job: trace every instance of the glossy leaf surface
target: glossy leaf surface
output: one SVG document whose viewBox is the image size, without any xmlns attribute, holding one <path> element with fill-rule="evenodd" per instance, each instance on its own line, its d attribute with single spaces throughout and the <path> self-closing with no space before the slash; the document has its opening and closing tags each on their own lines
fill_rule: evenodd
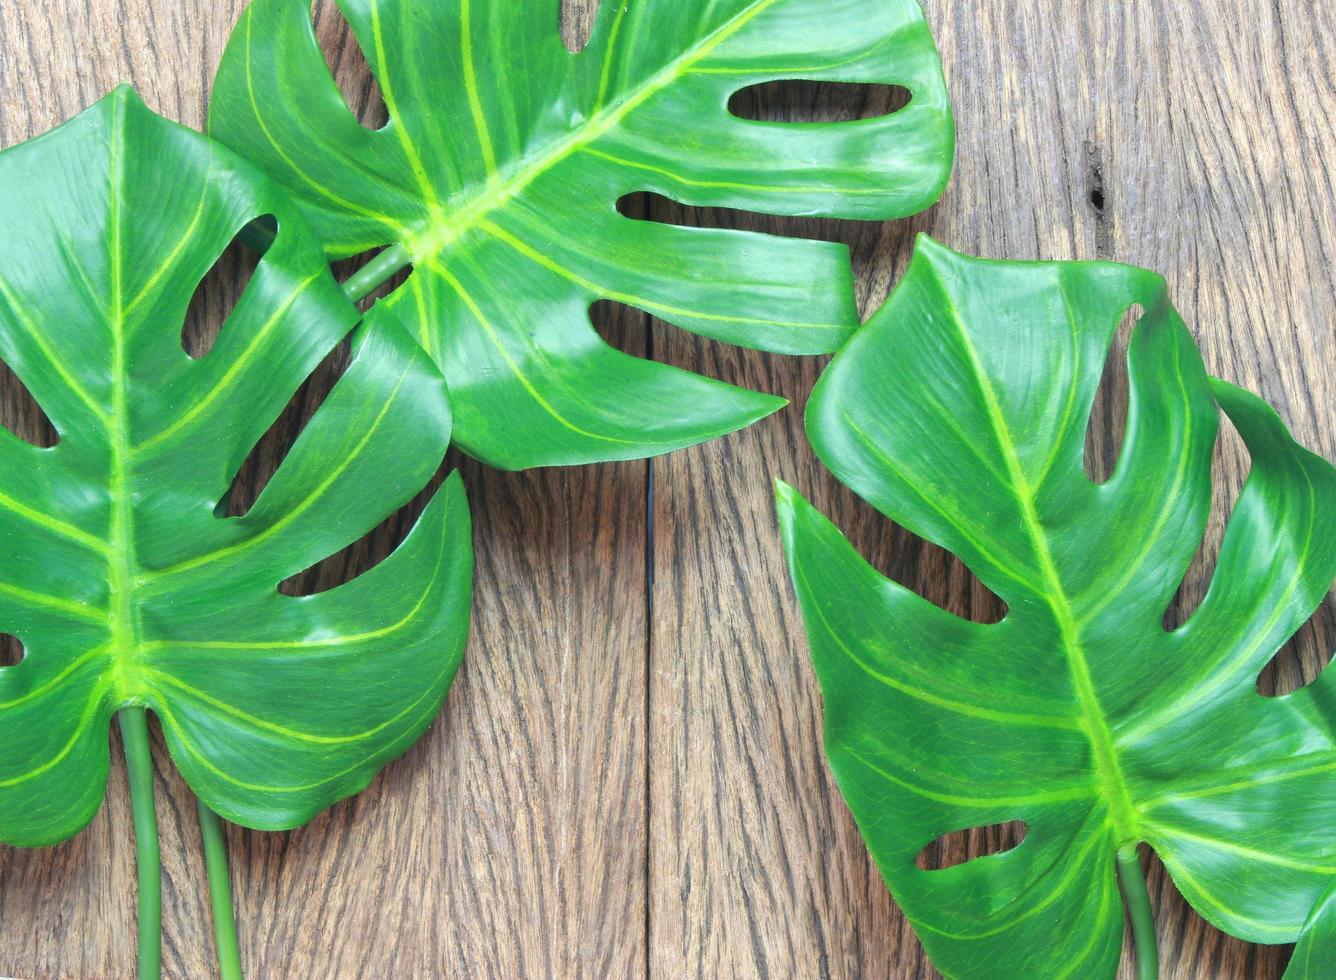
<svg viewBox="0 0 1336 980">
<path fill-rule="evenodd" d="M 1283 980 L 1323 980 L 1330 977 L 1336 964 L 1336 881 L 1315 908 L 1290 960 Z"/>
<path fill-rule="evenodd" d="M 334 801 L 360 790 L 384 763 L 407 748 L 434 717 L 458 663 L 467 629 L 471 560 L 466 503 L 457 479 L 440 491 L 404 544 L 387 561 L 337 589 L 309 597 L 280 595 L 278 583 L 350 544 L 411 498 L 437 470 L 449 440 L 448 403 L 439 374 L 408 337 L 383 329 L 357 345 L 351 366 L 302 433 L 252 508 L 239 519 L 214 515 L 242 462 L 306 377 L 357 320 L 285 194 L 221 146 L 154 115 L 123 88 L 54 132 L 0 154 L 0 352 L 59 431 L 58 445 L 41 450 L 0 431 L 0 629 L 20 637 L 26 656 L 0 673 L 0 841 L 37 846 L 69 838 L 92 818 L 105 792 L 111 714 L 127 705 L 145 705 L 159 717 L 172 757 L 198 798 L 229 820 L 265 830 L 295 826 Z M 280 230 L 209 354 L 194 360 L 182 349 L 182 324 L 195 286 L 243 225 L 266 213 L 277 217 Z"/>
<path fill-rule="evenodd" d="M 1248 393 L 1208 379 L 1195 345 L 1155 274 L 1111 264 L 1008 263 L 966 259 L 923 238 L 907 275 L 882 312 L 842 350 L 820 382 L 808 409 L 809 436 L 827 467 L 886 516 L 958 555 L 1009 607 L 996 625 L 964 621 L 882 576 L 793 489 L 780 487 L 780 518 L 826 704 L 826 742 L 833 768 L 879 868 L 940 969 L 950 977 L 1111 977 L 1124 940 L 1114 857 L 1119 846 L 1148 841 L 1196 909 L 1219 928 L 1256 942 L 1293 942 L 1336 871 L 1336 755 L 1332 749 L 1334 673 L 1284 698 L 1263 698 L 1256 689 L 1258 673 L 1321 602 L 1336 574 L 1336 468 L 1296 445 L 1272 410 Z M 1252 471 L 1231 518 L 1209 594 L 1181 628 L 1167 632 L 1162 619 L 1203 536 L 1211 501 L 1211 462 L 1219 402 L 1252 453 Z M 1144 309 L 1129 346 L 1130 408 L 1124 447 L 1112 478 L 1097 486 L 1082 467 L 1087 424 L 1111 341 L 1126 310 Z M 1020 846 L 938 871 L 917 869 L 915 856 L 942 834 L 1017 820 L 1027 826 Z"/>
<path fill-rule="evenodd" d="M 405 246 L 416 269 L 406 285 L 369 315 L 370 326 L 401 323 L 430 351 L 449 379 L 459 445 L 486 462 L 508 468 L 632 458 L 665 452 L 739 428 L 777 409 L 781 401 L 627 355 L 604 343 L 589 321 L 590 305 L 603 298 L 643 309 L 679 327 L 731 343 L 794 354 L 834 351 L 858 324 L 846 248 L 739 231 L 692 229 L 630 219 L 617 212 L 619 198 L 636 191 L 654 191 L 681 202 L 782 214 L 884 219 L 918 212 L 936 200 L 949 174 L 954 135 L 938 56 L 917 0 L 605 0 L 584 51 L 569 53 L 557 35 L 559 0 L 338 0 L 380 84 L 390 121 L 375 133 L 359 125 L 340 96 L 314 39 L 309 0 L 254 0 L 238 25 L 218 73 L 210 117 L 210 133 L 261 165 L 296 194 L 333 258 L 385 245 Z M 881 118 L 820 125 L 744 120 L 728 112 L 729 96 L 754 84 L 794 78 L 901 85 L 913 95 L 908 107 Z"/>
</svg>

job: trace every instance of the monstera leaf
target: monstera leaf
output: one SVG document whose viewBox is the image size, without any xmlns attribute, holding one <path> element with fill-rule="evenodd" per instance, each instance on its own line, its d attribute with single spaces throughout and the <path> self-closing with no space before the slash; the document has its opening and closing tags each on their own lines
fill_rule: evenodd
<svg viewBox="0 0 1336 980">
<path fill-rule="evenodd" d="M 1318 904 L 1294 952 L 1285 974 L 1283 980 L 1322 980 L 1329 977 L 1336 959 L 1336 881 Z"/>
<path fill-rule="evenodd" d="M 783 402 L 623 354 L 600 340 L 588 312 L 598 299 L 629 304 L 703 336 L 777 352 L 803 354 L 834 351 L 858 324 L 845 248 L 736 231 L 691 229 L 628 219 L 617 212 L 619 198 L 636 191 L 655 191 L 687 204 L 748 209 L 778 214 L 883 219 L 918 212 L 936 200 L 949 174 L 954 134 L 938 57 L 917 0 L 604 0 L 587 48 L 569 54 L 557 35 L 560 0 L 338 0 L 383 92 L 390 122 L 374 133 L 359 125 L 340 96 L 313 38 L 310 0 L 254 0 L 235 31 L 216 79 L 210 133 L 259 164 L 296 194 L 332 258 L 390 245 L 377 261 L 384 271 L 412 262 L 412 278 L 367 318 L 372 331 L 402 325 L 431 353 L 450 383 L 458 444 L 486 462 L 508 468 L 642 457 L 695 443 L 745 425 L 775 410 Z M 761 82 L 796 79 L 902 85 L 913 97 L 906 108 L 881 118 L 821 125 L 744 120 L 727 111 L 731 94 Z"/>
<path fill-rule="evenodd" d="M 60 442 L 42 450 L 0 431 L 1 629 L 17 636 L 26 648 L 22 661 L 0 671 L 0 841 L 39 846 L 68 838 L 91 820 L 108 779 L 108 719 L 121 708 L 149 709 L 159 717 L 171 755 L 196 795 L 224 817 L 260 829 L 290 828 L 365 785 L 380 767 L 417 738 L 437 712 L 459 660 L 467 626 L 471 563 L 466 503 L 457 479 L 438 493 L 406 541 L 386 562 L 335 590 L 306 598 L 280 595 L 278 583 L 356 540 L 416 493 L 437 469 L 449 439 L 449 413 L 441 377 L 409 338 L 386 328 L 361 338 L 350 366 L 248 513 L 236 519 L 214 515 L 240 465 L 304 379 L 357 319 L 283 193 L 222 147 L 150 113 L 128 90 L 120 90 L 53 133 L 0 154 L 0 352 L 53 422 Z M 195 286 L 242 226 L 262 215 L 275 215 L 280 231 L 210 353 L 194 360 L 182 349 L 181 328 Z"/>
<path fill-rule="evenodd" d="M 833 770 L 886 881 L 942 972 L 952 977 L 1111 977 L 1124 936 L 1115 866 L 1136 884 L 1136 845 L 1148 841 L 1196 910 L 1221 929 L 1265 944 L 1293 941 L 1336 874 L 1335 674 L 1283 698 L 1262 698 L 1255 683 L 1264 665 L 1319 604 L 1336 574 L 1336 469 L 1298 446 L 1265 403 L 1207 376 L 1190 336 L 1154 274 L 1113 264 L 990 263 L 957 256 L 925 239 L 886 309 L 838 355 L 811 398 L 807 429 L 819 455 L 836 475 L 888 517 L 958 555 L 1009 607 L 996 625 L 963 621 L 885 578 L 794 490 L 780 486 L 780 518 L 826 704 L 826 741 Z M 1231 518 L 1209 594 L 1183 627 L 1168 632 L 1162 619 L 1203 535 L 1211 498 L 1211 460 L 1219 403 L 1252 453 L 1252 471 Z M 1145 309 L 1130 342 L 1130 417 L 1118 468 L 1105 484 L 1091 483 L 1082 467 L 1086 426 L 1112 338 L 1127 309 Z M 942 834 L 1014 821 L 1027 827 L 1019 847 L 942 869 L 920 871 L 915 857 Z"/>
</svg>

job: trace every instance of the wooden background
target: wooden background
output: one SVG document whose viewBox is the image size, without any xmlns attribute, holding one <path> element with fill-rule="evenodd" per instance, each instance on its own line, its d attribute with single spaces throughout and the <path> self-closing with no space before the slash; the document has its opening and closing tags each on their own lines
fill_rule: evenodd
<svg viewBox="0 0 1336 980">
<path fill-rule="evenodd" d="M 771 478 L 796 482 L 891 574 L 962 613 L 988 615 L 988 598 L 952 558 L 891 528 L 818 469 L 801 438 L 800 409 L 822 364 L 732 350 L 620 312 L 602 326 L 624 348 L 791 397 L 794 407 L 742 434 L 656 462 L 506 476 L 464 463 L 476 519 L 479 568 L 474 641 L 445 713 L 428 737 L 362 795 L 290 834 L 229 833 L 244 958 L 250 978 L 487 977 L 911 978 L 935 976 L 871 866 L 821 757 L 819 700 L 772 518 Z M 850 243 L 865 311 L 876 307 L 905 266 L 914 232 L 923 229 L 956 248 L 995 257 L 1118 258 L 1163 271 L 1214 372 L 1263 392 L 1311 448 L 1336 459 L 1336 4 L 1310 0 L 928 0 L 956 105 L 961 140 L 956 178 L 939 206 L 920 218 L 887 226 L 785 221 L 638 202 L 657 217 L 833 237 Z M 0 0 L 0 145 L 44 132 L 126 79 L 160 112 L 199 127 L 213 70 L 243 0 Z M 0 973 L 29 979 L 129 977 L 134 957 L 133 851 L 124 773 L 117 761 L 103 812 L 75 841 L 36 853 L 0 848 Z M 170 977 L 207 977 L 214 967 L 193 806 L 157 744 L 159 807 L 165 859 L 165 966 Z M 1226 940 L 1185 908 L 1155 863 L 1151 875 L 1167 978 L 1273 978 L 1289 952 Z M 1263 682 L 1286 690 L 1313 676 L 1336 644 L 1332 601 Z M 318 29 L 351 102 L 374 117 L 377 107 L 364 67 L 329 4 L 320 0 Z M 192 337 L 216 329 L 238 269 L 229 261 L 206 289 Z M 322 384 L 316 379 L 248 471 L 251 495 Z M 1096 467 L 1109 464 L 1120 408 L 1115 378 L 1094 429 Z M 790 118 L 812 118 L 813 91 L 768 92 L 753 109 Z M 0 391 L 5 422 L 36 435 L 42 422 L 10 378 Z M 402 519 L 323 575 L 347 575 L 392 544 Z M 1236 492 L 1245 464 L 1235 441 L 1222 442 L 1220 506 Z M 1218 522 L 1184 589 L 1185 609 L 1200 597 L 1219 536 Z M 574 0 L 563 25 L 576 39 L 597 0 Z M 851 115 L 869 108 L 852 95 L 833 108 Z"/>
</svg>

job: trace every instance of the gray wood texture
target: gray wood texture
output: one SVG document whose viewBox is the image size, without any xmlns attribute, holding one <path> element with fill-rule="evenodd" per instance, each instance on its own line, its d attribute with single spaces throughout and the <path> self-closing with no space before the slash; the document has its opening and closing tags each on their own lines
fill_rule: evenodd
<svg viewBox="0 0 1336 980">
<path fill-rule="evenodd" d="M 793 407 L 747 432 L 655 462 L 506 476 L 463 461 L 477 526 L 478 582 L 472 647 L 445 712 L 426 738 L 360 796 L 288 835 L 228 831 L 244 959 L 250 978 L 912 978 L 936 976 L 869 861 L 821 755 L 819 698 L 772 518 L 771 479 L 789 479 L 834 517 L 861 550 L 896 577 L 964 615 L 995 616 L 991 598 L 954 558 L 888 525 L 818 468 L 802 438 L 800 411 L 822 362 L 741 352 L 614 309 L 600 326 L 623 348 L 792 398 Z M 960 131 L 957 175 L 940 204 L 920 218 L 885 226 L 795 221 L 639 202 L 653 218 L 832 237 L 850 244 L 865 313 L 876 308 L 903 270 L 918 230 L 966 252 L 1009 258 L 1117 258 L 1164 272 L 1215 373 L 1265 394 L 1309 447 L 1336 459 L 1336 6 L 1304 0 L 1198 0 L 1188 4 L 1086 0 L 927 0 L 946 63 Z M 0 146 L 39 134 L 129 80 L 159 112 L 201 126 L 210 78 L 243 0 L 0 0 Z M 115 763 L 105 809 L 78 839 L 41 852 L 0 848 L 0 974 L 32 980 L 129 977 L 135 961 L 133 851 L 124 770 Z M 194 805 L 157 744 L 159 810 L 165 860 L 165 973 L 204 978 L 214 967 Z M 1166 978 L 1278 978 L 1288 952 L 1223 938 L 1187 908 L 1153 859 L 1150 871 Z M 1285 691 L 1313 677 L 1336 645 L 1336 602 L 1329 603 L 1278 659 L 1263 686 Z M 316 2 L 318 33 L 351 104 L 370 119 L 380 110 L 365 66 L 328 0 Z M 1247 462 L 1236 439 L 1221 439 L 1218 515 L 1171 620 L 1199 602 Z M 205 338 L 235 297 L 237 264 L 225 262 L 206 288 L 189 333 Z M 1114 370 L 1092 430 L 1092 466 L 1107 466 L 1116 451 L 1121 399 Z M 319 390 L 317 378 L 256 456 L 241 493 L 254 492 Z M 13 377 L 0 374 L 0 421 L 36 436 L 44 423 Z M 752 109 L 780 118 L 811 119 L 818 94 L 798 85 L 756 100 Z M 393 545 L 409 514 L 319 574 L 347 577 Z M 569 0 L 562 30 L 576 46 L 597 0 Z M 875 110 L 854 93 L 835 106 L 849 115 Z"/>
</svg>

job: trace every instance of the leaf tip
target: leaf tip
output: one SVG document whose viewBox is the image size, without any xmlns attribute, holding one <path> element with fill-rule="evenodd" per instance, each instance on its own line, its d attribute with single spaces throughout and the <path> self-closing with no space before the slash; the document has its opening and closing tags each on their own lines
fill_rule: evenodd
<svg viewBox="0 0 1336 980">
<path fill-rule="evenodd" d="M 787 408 L 790 404 L 790 400 L 781 396 L 741 389 L 750 402 L 750 409 L 742 419 L 740 423 L 728 431 L 737 431 L 757 423 Z"/>
<path fill-rule="evenodd" d="M 776 513 L 786 551 L 791 557 L 794 553 L 797 529 L 805 514 L 812 508 L 800 491 L 781 479 L 775 479 L 774 485 Z"/>
<path fill-rule="evenodd" d="M 914 259 L 926 261 L 935 265 L 961 264 L 972 261 L 970 257 L 956 251 L 943 244 L 925 232 L 920 232 L 915 236 Z"/>
<path fill-rule="evenodd" d="M 142 98 L 132 84 L 128 82 L 121 82 L 112 88 L 103 101 L 116 108 L 128 107 L 142 109 L 147 108 Z"/>
</svg>

